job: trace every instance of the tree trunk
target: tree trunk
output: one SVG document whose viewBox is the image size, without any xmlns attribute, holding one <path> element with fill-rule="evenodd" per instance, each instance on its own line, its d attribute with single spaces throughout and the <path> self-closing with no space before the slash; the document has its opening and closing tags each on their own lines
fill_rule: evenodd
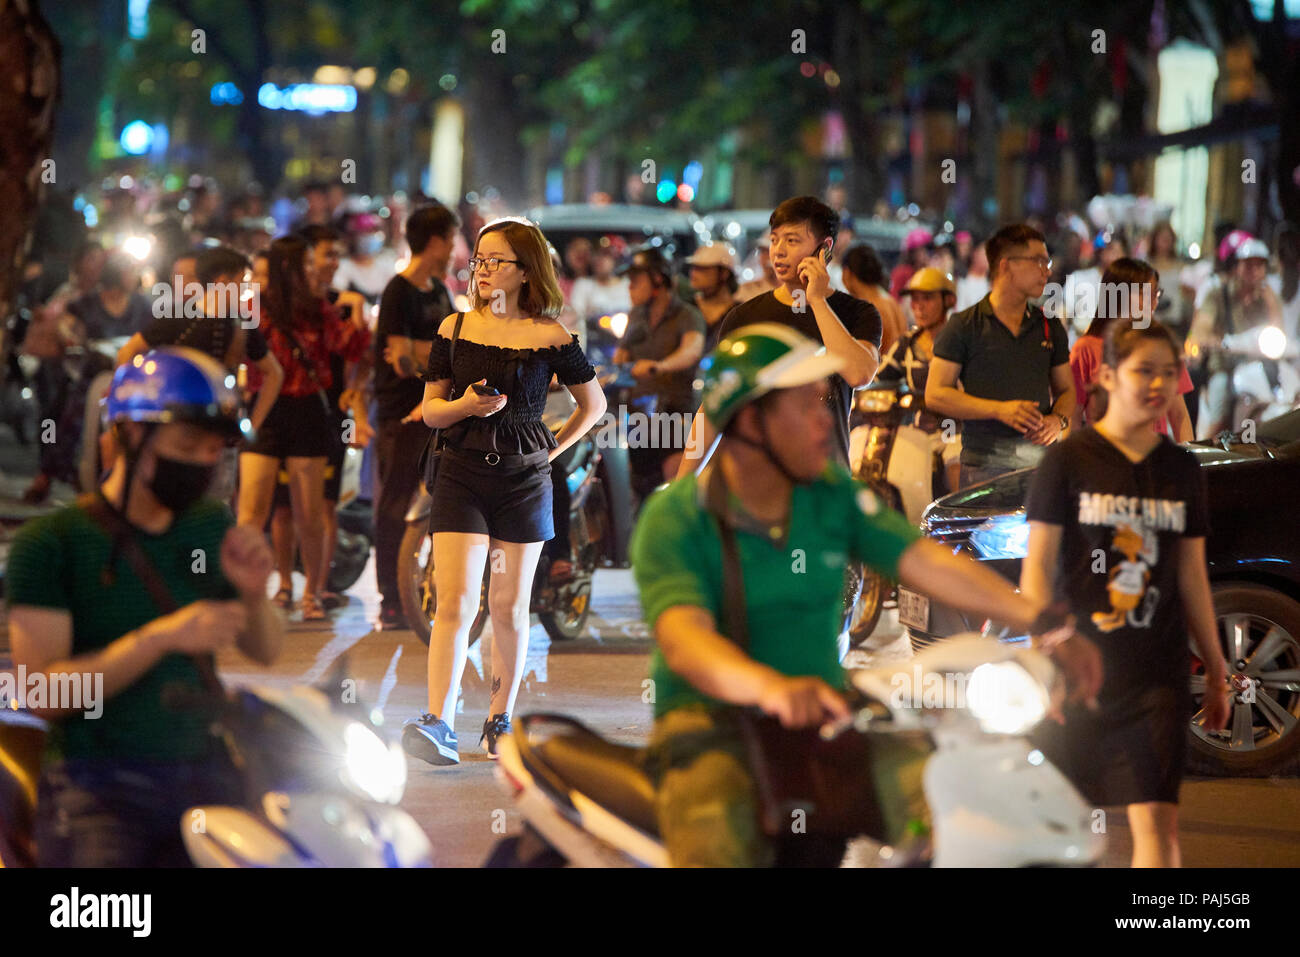
<svg viewBox="0 0 1300 957">
<path fill-rule="evenodd" d="M 5 145 L 0 148 L 0 183 L 4 183 L 4 201 L 0 205 L 0 318 L 7 317 L 12 309 L 31 230 L 44 193 L 45 182 L 54 178 L 45 174 L 53 138 L 55 108 L 58 102 L 60 46 L 53 32 L 36 7 L 35 0 L 0 0 L 0 69 L 4 74 L 0 87 L 0 130 L 5 130 Z"/>
</svg>

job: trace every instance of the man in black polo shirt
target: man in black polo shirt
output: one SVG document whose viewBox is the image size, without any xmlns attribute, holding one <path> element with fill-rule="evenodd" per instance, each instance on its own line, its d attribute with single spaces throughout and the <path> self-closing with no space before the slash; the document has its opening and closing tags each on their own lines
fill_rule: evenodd
<svg viewBox="0 0 1300 957">
<path fill-rule="evenodd" d="M 936 339 L 925 395 L 926 407 L 937 415 L 963 420 L 961 474 L 963 487 L 1039 463 L 1046 446 L 1059 440 L 1067 429 L 1076 401 L 1068 360 L 1068 338 L 1063 326 L 1029 301 L 1042 295 L 1051 267 L 1043 234 L 1026 225 L 1003 226 L 986 244 L 992 290 L 981 302 L 951 317 Z"/>
<path fill-rule="evenodd" d="M 441 279 L 446 272 L 460 218 L 440 203 L 415 210 L 406 221 L 406 237 L 412 253 L 409 265 L 389 282 L 381 297 L 375 341 L 375 370 L 374 389 L 377 406 L 377 500 L 375 510 L 376 581 L 381 597 L 380 629 L 385 630 L 406 628 L 397 579 L 398 552 L 405 529 L 405 515 L 419 482 L 418 463 L 429 432 L 420 417 L 424 388 L 422 377 L 440 322 L 453 311 L 450 294 Z"/>
<path fill-rule="evenodd" d="M 879 366 L 882 319 L 872 304 L 831 288 L 827 266 L 839 227 L 840 216 L 814 196 L 799 196 L 781 202 L 770 217 L 770 261 L 780 286 L 734 306 L 720 322 L 719 340 L 741 327 L 768 322 L 789 326 L 843 358 L 845 364 L 840 373 L 831 376 L 826 401 L 833 413 L 836 439 L 830 455 L 839 464 L 848 468 L 849 422 L 853 390 L 869 384 Z M 687 451 L 676 473 L 680 477 L 701 468 L 716 435 L 705 417 L 696 414 Z"/>
<path fill-rule="evenodd" d="M 628 396 L 634 412 L 652 413 L 650 428 L 640 430 L 646 441 L 630 443 L 629 458 L 634 490 L 641 501 L 676 471 L 677 450 L 663 447 L 663 439 L 674 434 L 659 416 L 674 414 L 687 417 L 696 409 L 694 382 L 708 328 L 699 310 L 675 296 L 671 265 L 657 248 L 649 247 L 635 252 L 630 262 L 618 271 L 629 276 L 629 294 L 633 305 L 624 334 L 613 357 L 615 363 L 632 362 L 631 373 L 638 383 Z"/>
</svg>

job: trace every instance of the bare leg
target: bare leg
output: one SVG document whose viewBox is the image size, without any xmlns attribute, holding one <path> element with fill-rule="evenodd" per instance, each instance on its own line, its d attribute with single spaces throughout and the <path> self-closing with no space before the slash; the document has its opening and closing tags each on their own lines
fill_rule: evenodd
<svg viewBox="0 0 1300 957">
<path fill-rule="evenodd" d="M 264 528 L 271 513 L 274 487 L 280 460 L 269 456 L 246 452 L 240 454 L 240 484 L 238 502 L 238 524 L 251 525 L 260 531 Z"/>
<path fill-rule="evenodd" d="M 493 539 L 491 544 L 492 576 L 489 593 L 489 610 L 493 627 L 492 656 L 492 678 L 489 714 L 513 713 L 526 662 L 529 630 L 529 610 L 534 573 L 543 543 L 510 543 Z"/>
<path fill-rule="evenodd" d="M 1166 802 L 1151 802 L 1128 805 L 1127 810 L 1133 841 L 1132 868 L 1174 868 L 1181 867 L 1181 853 L 1178 838 L 1178 805 Z"/>
<path fill-rule="evenodd" d="M 322 513 L 323 521 L 323 533 L 321 571 L 320 576 L 321 586 L 324 590 L 329 591 L 328 584 L 330 571 L 337 541 L 338 527 L 337 501 L 324 499 Z"/>
<path fill-rule="evenodd" d="M 466 664 L 469 630 L 477 614 L 484 566 L 488 551 L 488 536 L 480 534 L 440 532 L 434 534 L 432 547 L 437 605 L 429 643 L 427 665 L 428 687 L 428 711 L 440 718 L 454 730 L 460 679 Z"/>
<path fill-rule="evenodd" d="M 323 517 L 323 486 L 326 457 L 291 457 L 286 460 L 289 474 L 292 514 L 306 581 L 303 598 L 319 599 Z"/>
<path fill-rule="evenodd" d="M 280 578 L 279 590 L 292 592 L 292 576 L 294 561 L 295 539 L 291 507 L 280 506 L 273 510 L 271 521 L 271 536 Z"/>
</svg>

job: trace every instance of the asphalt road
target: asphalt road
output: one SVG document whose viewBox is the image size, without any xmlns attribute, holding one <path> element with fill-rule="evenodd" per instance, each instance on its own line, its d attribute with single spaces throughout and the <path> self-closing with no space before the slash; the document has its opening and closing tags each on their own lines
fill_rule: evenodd
<svg viewBox="0 0 1300 957">
<path fill-rule="evenodd" d="M 589 638 L 553 645 L 540 626 L 532 627 L 528 670 L 517 711 L 549 710 L 572 714 L 617 742 L 643 743 L 651 724 L 650 706 L 642 701 L 649 643 L 628 571 L 604 570 L 597 574 Z M 251 671 L 236 655 L 221 661 L 222 672 L 231 681 L 286 683 L 318 681 L 344 655 L 362 701 L 377 707 L 395 733 L 403 720 L 424 710 L 425 647 L 410 631 L 374 632 L 370 624 L 378 610 L 369 570 L 351 593 L 351 602 L 328 627 L 292 624 L 285 654 L 269 674 Z M 457 728 L 462 745 L 462 764 L 457 767 L 436 769 L 412 760 L 404 806 L 429 834 L 441 866 L 477 866 L 501 837 L 502 809 L 506 834 L 517 833 L 520 821 L 493 775 L 494 765 L 476 745 L 488 706 L 482 647 L 491 640 L 489 623 L 482 640 L 472 648 Z M 1182 793 L 1184 866 L 1215 867 L 1300 866 L 1300 782 L 1294 779 L 1188 779 Z M 896 660 L 910 654 L 892 613 L 887 611 L 870 653 L 854 653 L 849 664 L 863 666 Z M 1107 866 L 1126 866 L 1132 849 L 1123 814 L 1117 810 L 1108 814 Z"/>
</svg>

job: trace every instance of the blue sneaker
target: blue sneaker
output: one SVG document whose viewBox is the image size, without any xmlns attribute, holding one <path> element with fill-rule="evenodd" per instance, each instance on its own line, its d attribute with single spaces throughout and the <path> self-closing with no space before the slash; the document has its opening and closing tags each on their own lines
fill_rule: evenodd
<svg viewBox="0 0 1300 957">
<path fill-rule="evenodd" d="M 403 724 L 402 745 L 405 753 L 434 765 L 446 766 L 459 764 L 458 741 L 456 734 L 444 721 L 430 713 L 426 713 L 417 718 L 408 720 Z"/>
<path fill-rule="evenodd" d="M 485 721 L 483 731 L 479 743 L 484 746 L 490 758 L 494 760 L 498 759 L 497 744 L 499 738 L 511 732 L 512 728 L 508 713 L 501 713 L 493 716 Z"/>
</svg>

